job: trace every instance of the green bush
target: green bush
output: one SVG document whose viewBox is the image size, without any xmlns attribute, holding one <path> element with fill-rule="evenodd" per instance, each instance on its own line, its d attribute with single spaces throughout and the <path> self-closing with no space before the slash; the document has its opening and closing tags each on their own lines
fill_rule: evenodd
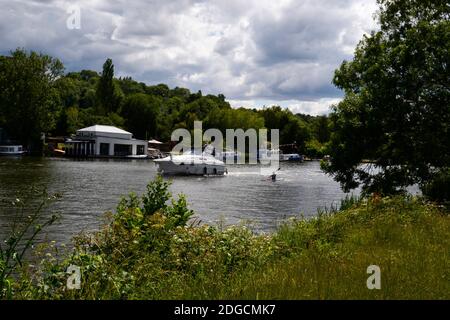
<svg viewBox="0 0 450 320">
<path fill-rule="evenodd" d="M 422 192 L 429 200 L 444 204 L 450 204 L 450 168 L 446 168 L 438 172 L 431 181 L 422 187 Z"/>
<path fill-rule="evenodd" d="M 326 144 L 321 143 L 315 139 L 310 139 L 312 140 L 307 141 L 305 145 L 305 152 L 307 156 L 314 158 L 323 158 L 327 153 L 327 148 Z"/>
<path fill-rule="evenodd" d="M 450 275 L 448 266 L 450 247 L 448 235 L 450 231 L 450 217 L 441 207 L 423 202 L 420 198 L 410 197 L 383 198 L 379 196 L 362 199 L 351 197 L 343 200 L 340 211 L 332 210 L 307 219 L 289 219 L 274 235 L 256 234 L 244 226 L 224 228 L 188 223 L 193 213 L 187 206 L 186 200 L 182 195 L 175 201 L 168 190 L 170 184 L 159 177 L 148 185 L 147 191 L 142 197 L 132 194 L 121 200 L 115 213 L 109 215 L 108 223 L 96 233 L 80 235 L 75 238 L 73 250 L 61 253 L 53 243 L 40 249 L 37 261 L 33 267 L 24 268 L 18 280 L 9 283 L 9 295 L 3 298 L 28 299 L 393 299 L 418 298 L 449 299 Z M 371 291 L 366 288 L 367 267 L 373 264 L 380 265 L 383 284 L 381 290 Z M 82 287 L 78 290 L 68 290 L 66 285 L 68 265 L 80 266 Z"/>
</svg>

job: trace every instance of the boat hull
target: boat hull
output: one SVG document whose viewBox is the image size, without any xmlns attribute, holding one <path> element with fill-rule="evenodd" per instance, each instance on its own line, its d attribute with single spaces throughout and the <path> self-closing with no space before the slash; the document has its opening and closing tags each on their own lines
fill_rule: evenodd
<svg viewBox="0 0 450 320">
<path fill-rule="evenodd" d="M 26 151 L 22 151 L 20 152 L 0 152 L 0 156 L 18 156 L 25 155 L 26 153 Z"/>
<path fill-rule="evenodd" d="M 200 176 L 205 175 L 225 175 L 226 169 L 224 165 L 210 164 L 203 164 L 195 163 L 197 164 L 183 163 L 175 163 L 171 161 L 166 161 L 156 160 L 155 162 L 157 163 L 159 172 L 165 175 L 196 175 Z"/>
<path fill-rule="evenodd" d="M 0 156 L 20 156 L 26 154 L 26 152 L 21 145 L 0 145 Z"/>
<path fill-rule="evenodd" d="M 280 157 L 280 161 L 298 162 L 303 162 L 303 157 L 301 155 L 297 154 L 281 154 Z"/>
</svg>

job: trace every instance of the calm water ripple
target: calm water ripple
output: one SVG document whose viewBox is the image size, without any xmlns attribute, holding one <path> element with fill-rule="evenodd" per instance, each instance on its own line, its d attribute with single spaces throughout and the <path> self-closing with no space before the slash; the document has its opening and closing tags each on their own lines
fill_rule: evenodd
<svg viewBox="0 0 450 320">
<path fill-rule="evenodd" d="M 289 217 L 301 215 L 309 216 L 317 213 L 317 209 L 337 205 L 345 195 L 340 189 L 339 185 L 321 171 L 319 162 L 282 163 L 277 182 L 273 182 L 264 175 L 254 166 L 228 166 L 229 175 L 222 177 L 173 177 L 171 190 L 174 195 L 184 193 L 187 197 L 190 207 L 196 212 L 196 217 L 204 223 L 215 224 L 222 222 L 226 224 L 237 224 L 243 221 L 249 223 L 257 231 L 269 232 L 275 230 L 279 223 Z M 114 210 L 121 196 L 133 191 L 139 194 L 143 193 L 148 182 L 156 176 L 156 166 L 151 160 L 78 160 L 25 157 L 21 158 L 9 158 L 1 157 L 0 162 L 0 199 L 11 200 L 20 192 L 28 190 L 31 185 L 45 187 L 52 192 L 60 192 L 64 196 L 52 207 L 63 215 L 58 224 L 50 227 L 47 238 L 61 242 L 67 242 L 75 233 L 97 229 L 102 222 L 103 212 Z M 3 202 L 0 206 L 0 232 L 4 234 L 6 226 L 11 220 L 12 213 Z"/>
</svg>

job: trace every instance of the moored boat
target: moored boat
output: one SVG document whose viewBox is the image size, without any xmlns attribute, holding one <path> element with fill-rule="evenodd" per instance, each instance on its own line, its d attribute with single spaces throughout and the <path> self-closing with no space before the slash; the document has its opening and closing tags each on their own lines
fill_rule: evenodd
<svg viewBox="0 0 450 320">
<path fill-rule="evenodd" d="M 10 155 L 14 156 L 21 155 L 25 154 L 27 152 L 23 149 L 22 145 L 1 145 L 0 148 L 0 155 Z"/>
<path fill-rule="evenodd" d="M 259 149 L 258 152 L 257 157 L 259 162 L 263 163 L 273 161 L 279 161 L 280 159 L 281 150 L 277 149 Z"/>
<path fill-rule="evenodd" d="M 258 159 L 260 162 L 269 161 L 283 161 L 302 162 L 303 160 L 303 156 L 298 154 L 299 153 L 284 153 L 279 149 L 260 149 L 258 153 Z"/>
<path fill-rule="evenodd" d="M 301 162 L 303 161 L 303 157 L 300 155 L 296 153 L 292 153 L 294 154 L 281 154 L 280 157 L 280 161 L 290 161 Z"/>
<path fill-rule="evenodd" d="M 240 152 L 234 151 L 225 150 L 221 152 L 215 152 L 215 158 L 223 161 L 229 164 L 230 163 L 238 163 L 241 159 L 242 157 Z"/>
</svg>

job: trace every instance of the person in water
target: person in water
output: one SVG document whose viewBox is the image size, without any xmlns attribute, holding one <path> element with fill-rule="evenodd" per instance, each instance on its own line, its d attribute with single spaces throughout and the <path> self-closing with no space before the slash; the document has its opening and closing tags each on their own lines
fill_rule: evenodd
<svg viewBox="0 0 450 320">
<path fill-rule="evenodd" d="M 271 176 L 270 176 L 272 181 L 276 181 L 276 175 L 277 177 L 276 172 L 280 170 L 280 168 L 278 168 L 278 170 L 273 172 Z"/>
<path fill-rule="evenodd" d="M 271 180 L 274 181 L 276 181 L 276 174 L 274 171 L 271 176 Z"/>
</svg>

